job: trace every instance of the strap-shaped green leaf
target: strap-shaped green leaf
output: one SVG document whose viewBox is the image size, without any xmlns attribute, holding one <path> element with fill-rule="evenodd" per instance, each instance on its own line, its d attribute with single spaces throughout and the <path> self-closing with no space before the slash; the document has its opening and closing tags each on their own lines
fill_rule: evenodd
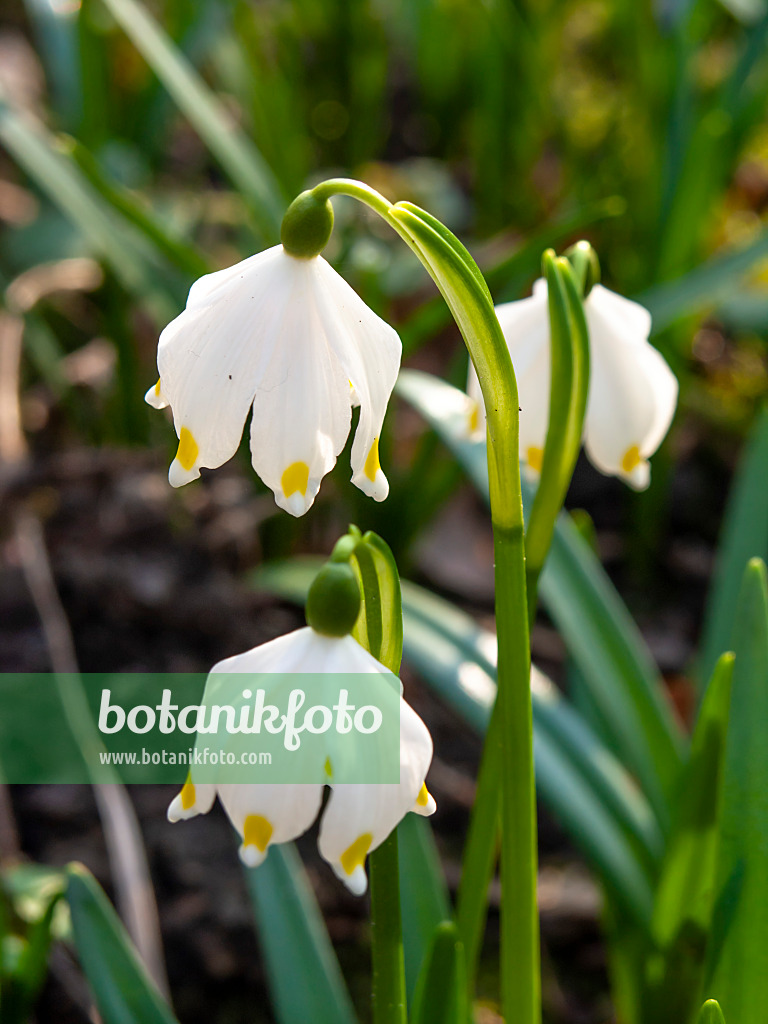
<svg viewBox="0 0 768 1024">
<path fill-rule="evenodd" d="M 723 770 L 730 712 L 734 657 L 725 653 L 718 662 L 707 690 L 693 734 L 689 761 L 683 773 L 675 802 L 676 816 L 655 897 L 653 931 L 655 943 L 663 955 L 664 966 L 649 986 L 646 1013 L 650 1019 L 689 1020 L 699 1002 L 706 943 L 711 924 L 722 798 Z"/>
<path fill-rule="evenodd" d="M 580 449 L 589 383 L 589 335 L 582 302 L 570 263 L 564 258 L 557 259 L 551 250 L 544 253 L 542 264 L 547 284 L 551 347 L 550 415 L 539 482 L 530 511 L 526 533 L 526 568 L 529 591 L 529 607 L 534 606 L 538 577 L 547 557 L 558 514 L 564 502 Z"/>
<path fill-rule="evenodd" d="M 177 1024 L 175 1017 L 157 990 L 142 964 L 130 939 L 108 899 L 92 875 L 82 865 L 72 864 L 66 870 L 66 898 L 70 908 L 75 947 L 104 1024 Z"/>
<path fill-rule="evenodd" d="M 273 1007 L 279 1024 L 294 1024 L 298 1021 L 311 1021 L 315 1024 L 354 1024 L 356 1016 L 319 908 L 301 860 L 293 844 L 273 845 L 265 862 L 256 870 L 246 870 L 246 879 L 255 913 Z"/>
<path fill-rule="evenodd" d="M 368 531 L 355 543 L 350 561 L 360 583 L 362 602 L 361 612 L 352 635 L 383 664 L 395 674 L 399 674 L 403 645 L 402 607 L 399 575 L 393 555 L 386 542 L 372 531 Z"/>
<path fill-rule="evenodd" d="M 464 966 L 464 956 L 456 925 L 452 922 L 447 921 L 438 925 L 432 938 L 431 945 L 420 976 L 411 1016 L 411 1024 L 466 1024 L 469 1018 L 468 998 Z"/>
<path fill-rule="evenodd" d="M 451 913 L 448 893 L 438 852 L 436 848 L 431 826 L 426 819 L 415 814 L 407 814 L 398 826 L 397 831 L 400 865 L 400 894 L 407 993 L 412 997 L 421 968 L 435 930 L 439 923 L 450 918 Z"/>
<path fill-rule="evenodd" d="M 768 972 L 765 965 L 765 952 L 768 947 L 768 874 L 765 855 L 768 850 L 768 744 L 765 737 L 768 718 L 768 582 L 764 561 L 754 558 L 747 568 L 738 604 L 732 643 L 735 658 L 730 719 L 725 756 L 713 916 L 709 939 L 706 992 L 717 997 L 726 1018 L 739 1024 L 764 1024 L 768 1002 Z"/>
<path fill-rule="evenodd" d="M 567 516 L 559 516 L 540 586 L 541 600 L 555 622 L 610 731 L 613 746 L 622 753 L 623 763 L 636 775 L 663 828 L 669 824 L 669 795 L 675 786 L 682 763 L 683 740 L 652 659 L 637 628 L 603 568 Z M 487 499 L 488 489 L 485 443 L 469 440 L 467 428 L 468 400 L 462 392 L 441 380 L 422 372 L 403 370 L 396 385 L 397 393 L 417 409 L 454 453 L 480 494 Z"/>
<path fill-rule="evenodd" d="M 697 1024 L 725 1024 L 725 1018 L 718 1002 L 714 999 L 708 999 L 703 1005 L 701 1009 L 697 1020 Z"/>
<path fill-rule="evenodd" d="M 730 492 L 719 544 L 715 571 L 708 599 L 699 666 L 699 677 L 703 682 L 709 678 L 717 658 L 730 644 L 745 567 L 751 557 L 760 557 L 768 561 L 768 423 L 768 410 L 764 410 L 757 419 Z"/>
</svg>

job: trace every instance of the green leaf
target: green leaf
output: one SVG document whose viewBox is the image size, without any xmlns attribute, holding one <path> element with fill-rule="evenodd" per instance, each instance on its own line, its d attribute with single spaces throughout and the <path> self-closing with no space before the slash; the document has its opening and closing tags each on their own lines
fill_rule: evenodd
<svg viewBox="0 0 768 1024">
<path fill-rule="evenodd" d="M 711 924 L 718 846 L 723 770 L 730 712 L 734 657 L 725 653 L 718 662 L 704 698 L 692 738 L 689 760 L 681 777 L 675 805 L 676 816 L 656 893 L 653 924 L 654 940 L 663 957 L 663 967 L 650 981 L 647 1014 L 651 1019 L 689 1019 L 698 1003 L 707 937 Z"/>
<path fill-rule="evenodd" d="M 283 204 L 278 184 L 255 145 L 235 126 L 227 111 L 157 22 L 151 16 L 144 6 L 133 0 L 101 0 L 157 75 L 173 99 L 248 203 L 267 242 L 277 241 Z"/>
<path fill-rule="evenodd" d="M 543 254 L 542 263 L 547 283 L 551 349 L 550 415 L 539 481 L 528 518 L 525 543 L 530 608 L 534 609 L 538 578 L 549 551 L 558 514 L 563 505 L 580 449 L 589 383 L 589 336 L 581 296 L 577 288 L 571 264 L 564 258 L 557 259 L 550 249 Z"/>
<path fill-rule="evenodd" d="M 423 967 L 415 997 L 411 1018 L 412 1024 L 466 1024 L 469 1014 L 463 950 L 456 926 L 453 922 L 446 921 L 438 925 L 434 933 L 430 950 Z"/>
<path fill-rule="evenodd" d="M 356 1016 L 316 900 L 299 855 L 292 843 L 271 847 L 266 861 L 256 870 L 246 870 L 246 881 L 255 912 L 273 1006 L 279 1024 L 294 1024 L 298 1021 L 310 1021 L 314 1024 L 354 1024 Z"/>
<path fill-rule="evenodd" d="M 536 675 L 533 697 L 536 770 L 541 795 L 588 857 L 627 913 L 644 928 L 649 929 L 652 904 L 648 867 L 659 860 L 662 839 L 647 803 L 624 770 L 586 725 L 540 674 Z M 485 731 L 495 696 L 495 637 L 479 628 L 471 618 L 447 602 L 403 580 L 404 657 L 480 735 Z M 269 564 L 253 575 L 255 584 L 300 604 L 316 570 L 316 560 Z"/>
<path fill-rule="evenodd" d="M 676 801 L 676 822 L 668 843 L 656 896 L 654 919 L 654 933 L 659 946 L 668 947 L 684 928 L 695 927 L 700 934 L 707 934 L 711 915 L 717 841 L 718 805 L 730 711 L 734 657 L 725 653 L 717 663 L 699 714 L 692 738 L 689 760 L 682 774 Z"/>
<path fill-rule="evenodd" d="M 70 908 L 74 941 L 79 958 L 104 1024 L 176 1024 L 173 1014 L 157 990 L 142 964 L 122 924 L 103 891 L 91 874 L 82 865 L 72 864 L 66 868 L 66 898 Z"/>
<path fill-rule="evenodd" d="M 54 937 L 54 925 L 55 917 L 63 892 L 59 891 L 51 896 L 43 916 L 31 926 L 26 936 L 26 943 L 23 948 L 14 971 L 11 984 L 2 993 L 2 1015 L 4 1024 L 13 1024 L 17 1021 L 21 1024 L 28 1020 L 36 999 L 47 975 L 48 956 Z"/>
<path fill-rule="evenodd" d="M 62 153 L 57 139 L 37 120 L 16 110 L 6 100 L 0 87 L 0 139 L 14 159 L 49 198 L 81 232 L 93 249 L 108 262 L 116 277 L 127 291 L 139 297 L 159 322 L 169 319 L 177 312 L 177 303 L 158 282 L 147 253 L 93 189 L 71 159 Z"/>
<path fill-rule="evenodd" d="M 441 863 L 429 821 L 415 814 L 407 814 L 397 828 L 400 868 L 400 895 L 407 992 L 412 995 L 437 925 L 451 916 L 450 903 Z"/>
<path fill-rule="evenodd" d="M 697 1024 L 725 1024 L 725 1018 L 718 1002 L 714 999 L 708 999 L 703 1005 L 698 1017 Z"/>
<path fill-rule="evenodd" d="M 768 843 L 768 746 L 764 730 L 768 719 L 768 582 L 765 563 L 755 558 L 748 564 L 738 604 L 732 644 L 735 655 L 730 721 L 725 756 L 713 917 L 707 953 L 708 979 L 705 990 L 716 996 L 727 1019 L 744 1024 L 763 1024 L 768 1003 L 768 973 L 765 968 L 765 951 L 768 946 L 768 874 L 764 865 Z"/>
<path fill-rule="evenodd" d="M 395 674 L 399 674 L 403 645 L 402 610 L 399 575 L 393 555 L 387 544 L 375 533 L 369 531 L 355 543 L 351 561 L 360 582 L 362 601 L 362 609 L 352 635 L 383 664 Z"/>
<path fill-rule="evenodd" d="M 141 232 L 158 252 L 187 276 L 194 279 L 209 273 L 213 269 L 192 243 L 168 233 L 162 224 L 159 216 L 134 197 L 130 190 L 108 177 L 90 151 L 74 138 L 66 139 L 67 150 L 93 188 L 105 199 L 108 204 Z"/>
<path fill-rule="evenodd" d="M 657 334 L 685 316 L 697 314 L 717 307 L 719 303 L 727 300 L 740 280 L 768 255 L 768 231 L 763 231 L 755 241 L 736 251 L 712 259 L 679 278 L 656 286 L 635 298 L 650 311 L 653 319 L 653 332 Z"/>
<path fill-rule="evenodd" d="M 540 581 L 541 600 L 557 626 L 610 733 L 611 746 L 621 751 L 624 764 L 636 775 L 663 828 L 669 822 L 669 798 L 682 763 L 682 735 L 666 697 L 657 670 L 637 628 L 602 567 L 567 515 L 559 516 L 547 563 Z M 479 493 L 487 500 L 488 486 L 485 443 L 469 440 L 467 427 L 468 399 L 461 391 L 430 375 L 416 371 L 402 370 L 396 386 L 397 393 L 419 411 L 455 455 Z"/>
<path fill-rule="evenodd" d="M 719 543 L 716 566 L 708 598 L 699 665 L 699 677 L 705 681 L 710 676 L 715 662 L 722 651 L 728 649 L 736 619 L 738 599 L 746 564 L 751 557 L 768 558 L 768 473 L 768 409 L 764 409 L 757 419 L 730 491 Z"/>
</svg>

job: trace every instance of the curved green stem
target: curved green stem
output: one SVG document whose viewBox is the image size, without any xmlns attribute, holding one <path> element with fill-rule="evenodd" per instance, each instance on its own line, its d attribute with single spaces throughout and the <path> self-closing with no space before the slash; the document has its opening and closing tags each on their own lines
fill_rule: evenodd
<svg viewBox="0 0 768 1024">
<path fill-rule="evenodd" d="M 338 194 L 354 197 L 374 210 L 402 237 L 424 265 L 446 301 L 463 336 L 480 381 L 487 414 L 490 496 L 496 566 L 496 610 L 498 641 L 498 737 L 501 777 L 502 834 L 507 837 L 501 848 L 502 905 L 502 1008 L 506 1020 L 522 1024 L 538 1024 L 540 1015 L 539 942 L 536 897 L 537 849 L 530 688 L 530 655 L 526 591 L 523 514 L 518 451 L 519 411 L 517 387 L 511 360 L 485 280 L 467 250 L 437 219 L 409 203 L 392 203 L 362 183 L 347 179 L 330 179 L 312 190 L 321 201 Z"/>
</svg>

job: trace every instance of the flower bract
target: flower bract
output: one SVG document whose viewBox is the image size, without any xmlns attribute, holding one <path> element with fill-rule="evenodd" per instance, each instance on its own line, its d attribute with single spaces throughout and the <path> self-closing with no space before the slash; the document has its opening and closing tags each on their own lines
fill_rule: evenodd
<svg viewBox="0 0 768 1024">
<path fill-rule="evenodd" d="M 428 816 L 436 806 L 424 783 L 434 750 L 428 728 L 403 698 L 400 684 L 393 698 L 399 718 L 399 783 L 335 783 L 336 769 L 327 759 L 319 781 L 300 783 L 237 783 L 195 782 L 193 769 L 185 785 L 169 806 L 168 815 L 171 822 L 209 812 L 217 795 L 242 839 L 240 857 L 247 866 L 256 867 L 265 860 L 270 845 L 294 840 L 309 828 L 320 811 L 325 783 L 332 790 L 321 819 L 318 843 L 320 853 L 353 894 L 362 894 L 368 885 L 364 864 L 367 854 L 376 849 L 410 810 Z M 359 673 L 370 679 L 371 693 L 382 687 L 392 694 L 390 682 L 398 680 L 351 636 L 329 637 L 306 627 L 221 662 L 212 668 L 209 679 L 230 673 L 271 678 L 310 673 L 326 673 L 336 677 Z"/>
<path fill-rule="evenodd" d="M 639 491 L 646 488 L 650 481 L 649 457 L 655 452 L 669 429 L 677 405 L 678 381 L 661 355 L 650 343 L 651 316 L 646 309 L 598 284 L 592 288 L 584 304 L 590 339 L 590 383 L 584 429 L 584 445 L 590 461 L 604 474 L 618 476 Z M 497 306 L 496 312 L 510 351 L 517 379 L 520 404 L 520 458 L 534 474 L 541 469 L 549 417 L 550 385 L 550 339 L 546 280 L 536 281 L 531 297 Z M 477 377 L 471 365 L 467 390 L 475 402 L 469 430 L 476 432 L 485 429 L 483 400 Z"/>
<path fill-rule="evenodd" d="M 376 501 L 387 497 L 388 484 L 379 462 L 379 442 L 383 420 L 400 364 L 401 344 L 396 331 L 379 318 L 320 255 L 305 260 L 288 255 L 280 244 L 224 270 L 204 276 L 192 285 L 185 310 L 161 332 L 158 349 L 159 382 L 147 392 L 146 399 L 155 408 L 171 407 L 179 445 L 169 472 L 170 483 L 178 487 L 200 476 L 201 468 L 217 468 L 235 454 L 251 409 L 250 447 L 254 469 L 275 494 L 276 504 L 297 517 L 307 511 L 345 443 L 350 430 L 352 407 L 360 406 L 360 416 L 351 452 L 352 482 Z"/>
</svg>

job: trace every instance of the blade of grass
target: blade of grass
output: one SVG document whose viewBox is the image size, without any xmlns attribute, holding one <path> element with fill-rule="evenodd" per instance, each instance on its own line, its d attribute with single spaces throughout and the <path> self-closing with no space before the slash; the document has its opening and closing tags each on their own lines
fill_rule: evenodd
<svg viewBox="0 0 768 1024">
<path fill-rule="evenodd" d="M 144 6 L 134 0 L 101 0 L 143 56 L 248 204 L 266 242 L 275 242 L 278 237 L 283 201 L 278 184 L 255 145 L 237 129 L 227 111 Z"/>
</svg>

